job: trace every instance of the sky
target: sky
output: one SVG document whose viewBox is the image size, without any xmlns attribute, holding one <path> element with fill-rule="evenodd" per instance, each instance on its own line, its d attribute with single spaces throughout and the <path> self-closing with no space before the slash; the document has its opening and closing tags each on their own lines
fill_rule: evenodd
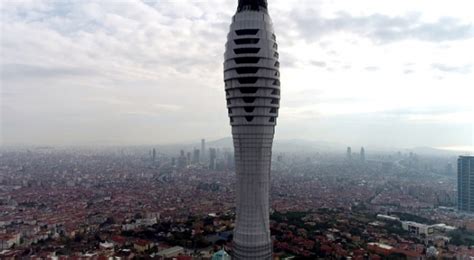
<svg viewBox="0 0 474 260">
<path fill-rule="evenodd" d="M 223 55 L 227 32 L 238 0 L 177 0 L 135 1 L 115 0 L 99 1 L 7 0 L 0 3 L 1 19 L 1 100 L 1 144 L 70 145 L 116 144 L 123 145 L 183 143 L 205 138 L 209 140 L 230 136 L 223 80 Z M 474 147 L 474 21 L 472 1 L 400 0 L 396 1 L 364 0 L 268 0 L 279 46 L 281 66 L 281 106 L 276 133 L 277 139 L 304 139 L 352 145 L 391 147 Z"/>
</svg>

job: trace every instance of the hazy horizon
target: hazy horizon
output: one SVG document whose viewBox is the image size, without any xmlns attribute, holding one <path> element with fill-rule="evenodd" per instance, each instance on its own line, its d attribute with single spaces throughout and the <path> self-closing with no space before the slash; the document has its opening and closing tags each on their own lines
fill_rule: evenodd
<svg viewBox="0 0 474 260">
<path fill-rule="evenodd" d="M 372 154 L 401 152 L 404 153 L 412 152 L 422 155 L 444 155 L 442 156 L 474 155 L 474 146 L 456 146 L 444 147 L 414 146 L 408 147 L 398 146 L 368 145 L 357 143 L 347 143 L 327 142 L 318 140 L 302 139 L 275 139 L 273 147 L 276 153 L 313 152 L 317 152 L 333 154 L 338 154 L 345 156 L 347 147 L 351 147 L 354 154 L 358 154 L 361 147 L 365 147 L 366 153 Z M 59 144 L 61 145 L 41 144 L 10 144 L 0 146 L 0 148 L 11 149 L 100 149 L 142 148 L 147 149 L 155 148 L 160 152 L 168 152 L 173 151 L 177 153 L 180 150 L 191 151 L 194 149 L 200 149 L 201 139 L 197 140 L 183 140 L 179 142 L 157 143 L 141 143 L 129 144 L 105 143 Z M 216 148 L 233 149 L 232 136 L 213 139 L 206 139 L 206 148 Z"/>
<path fill-rule="evenodd" d="M 211 140 L 231 136 L 226 108 L 222 68 L 225 36 L 238 0 L 222 0 L 192 1 L 167 1 L 4 1 L 0 4 L 2 30 L 1 35 L 1 118 L 0 144 L 66 145 L 99 144 L 132 145 L 185 143 L 204 138 Z M 418 1 L 381 2 L 377 1 L 298 1 L 268 0 L 278 38 L 281 63 L 281 106 L 275 140 L 301 139 L 339 143 L 345 145 L 383 147 L 464 147 L 474 151 L 474 111 L 473 102 L 474 62 L 472 54 L 474 43 L 474 19 L 467 0 L 446 2 Z"/>
</svg>

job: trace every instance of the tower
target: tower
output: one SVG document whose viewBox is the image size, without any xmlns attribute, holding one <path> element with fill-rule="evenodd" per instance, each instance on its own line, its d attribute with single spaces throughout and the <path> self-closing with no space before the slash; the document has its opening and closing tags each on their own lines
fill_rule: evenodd
<svg viewBox="0 0 474 260">
<path fill-rule="evenodd" d="M 180 156 L 178 158 L 178 162 L 177 160 L 178 165 L 177 165 L 179 169 L 182 169 L 186 167 L 187 163 L 187 158 L 186 158 L 184 150 L 181 150 L 180 152 Z"/>
<path fill-rule="evenodd" d="M 200 150 L 195 148 L 194 147 L 193 154 L 193 162 L 194 164 L 198 164 L 200 161 Z"/>
<path fill-rule="evenodd" d="M 205 149 L 205 139 L 201 139 L 201 159 L 203 163 L 205 160 L 205 154 L 206 156 Z"/>
<path fill-rule="evenodd" d="M 361 162 L 365 162 L 365 151 L 364 147 L 361 147 L 360 152 L 360 160 Z"/>
<path fill-rule="evenodd" d="M 209 169 L 214 170 L 216 170 L 216 161 L 217 153 L 215 148 L 209 148 Z"/>
<path fill-rule="evenodd" d="M 191 152 L 187 152 L 186 157 L 187 161 L 187 165 L 191 164 L 192 162 L 192 156 Z"/>
<path fill-rule="evenodd" d="M 458 209 L 461 211 L 474 212 L 474 156 L 460 156 L 458 159 Z"/>
<path fill-rule="evenodd" d="M 350 161 L 352 158 L 352 154 L 351 147 L 347 147 L 346 154 L 346 159 Z"/>
<path fill-rule="evenodd" d="M 235 228 L 233 238 L 233 259 L 258 260 L 272 258 L 272 245 L 269 226 L 269 197 L 272 144 L 280 100 L 279 60 L 278 47 L 271 20 L 267 10 L 267 0 L 239 0 L 237 11 L 233 18 L 227 38 L 224 67 L 224 76 L 227 105 L 233 137 L 236 174 L 237 178 L 236 195 L 236 213 Z"/>
</svg>

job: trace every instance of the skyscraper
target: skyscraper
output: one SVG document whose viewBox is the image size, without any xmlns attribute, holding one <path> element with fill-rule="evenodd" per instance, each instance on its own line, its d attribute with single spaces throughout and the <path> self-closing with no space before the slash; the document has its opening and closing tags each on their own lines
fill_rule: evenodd
<svg viewBox="0 0 474 260">
<path fill-rule="evenodd" d="M 272 245 L 269 226 L 269 202 L 270 172 L 272 145 L 280 99 L 279 60 L 278 47 L 271 20 L 267 10 L 267 0 L 239 0 L 237 11 L 233 18 L 227 38 L 224 67 L 224 76 L 228 113 L 232 130 L 235 154 L 235 163 L 237 179 L 236 202 L 236 221 L 233 239 L 233 259 L 258 260 L 272 258 Z"/>
<path fill-rule="evenodd" d="M 180 152 L 180 156 L 178 158 L 178 162 L 177 160 L 178 165 L 177 165 L 179 169 L 182 169 L 186 167 L 187 163 L 187 158 L 186 158 L 184 150 L 181 150 Z"/>
<path fill-rule="evenodd" d="M 233 154 L 227 151 L 226 151 L 224 155 L 225 159 L 224 157 L 225 161 L 226 169 L 233 169 L 234 167 L 234 158 Z"/>
<path fill-rule="evenodd" d="M 215 148 L 209 148 L 209 169 L 214 170 L 216 170 L 216 161 L 217 153 Z"/>
<path fill-rule="evenodd" d="M 351 147 L 347 147 L 346 154 L 346 158 L 347 160 L 351 160 L 352 158 L 352 156 Z"/>
<path fill-rule="evenodd" d="M 198 164 L 200 161 L 200 150 L 195 148 L 194 147 L 193 154 L 193 162 L 194 164 Z"/>
<path fill-rule="evenodd" d="M 205 154 L 206 156 L 205 147 L 205 139 L 202 139 L 201 142 L 201 156 L 200 154 L 202 162 L 206 161 L 205 160 Z"/>
<path fill-rule="evenodd" d="M 192 156 L 191 152 L 187 152 L 186 156 L 187 162 L 188 165 L 192 163 Z"/>
<path fill-rule="evenodd" d="M 176 165 L 176 158 L 174 157 L 172 157 L 171 165 L 174 166 Z"/>
<path fill-rule="evenodd" d="M 474 156 L 460 156 L 458 159 L 458 209 L 461 211 L 474 212 Z"/>
<path fill-rule="evenodd" d="M 360 160 L 361 162 L 365 162 L 365 151 L 364 147 L 361 147 L 360 154 Z"/>
</svg>

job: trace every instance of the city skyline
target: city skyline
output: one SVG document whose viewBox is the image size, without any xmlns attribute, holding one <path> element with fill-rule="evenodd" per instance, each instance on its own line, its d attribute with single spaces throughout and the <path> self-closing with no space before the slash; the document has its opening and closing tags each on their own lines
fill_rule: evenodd
<svg viewBox="0 0 474 260">
<path fill-rule="evenodd" d="M 205 137 L 210 140 L 227 136 L 230 129 L 226 122 L 224 95 L 221 88 L 221 57 L 227 26 L 235 1 L 202 1 L 145 2 L 135 1 L 116 3 L 78 2 L 7 1 L 1 4 L 3 36 L 1 42 L 2 53 L 1 108 L 1 144 L 122 144 L 173 143 Z M 281 80 L 288 87 L 281 103 L 280 119 L 276 139 L 298 138 L 370 146 L 382 145 L 407 147 L 424 146 L 442 147 L 463 146 L 473 149 L 472 108 L 470 99 L 473 64 L 468 54 L 473 42 L 473 21 L 465 0 L 446 3 L 419 2 L 379 3 L 372 1 L 357 2 L 303 1 L 297 5 L 279 0 L 273 0 L 272 11 L 275 15 L 274 23 L 285 31 L 279 38 L 281 63 L 288 68 Z M 213 74 L 204 79 L 202 74 Z"/>
<path fill-rule="evenodd" d="M 80 256 L 123 256 L 147 257 L 166 254 L 183 255 L 189 259 L 202 259 L 222 250 L 232 253 L 232 232 L 235 222 L 236 176 L 225 150 L 216 149 L 218 161 L 215 170 L 206 162 L 191 162 L 185 156 L 191 149 L 167 153 L 158 149 L 153 160 L 153 149 L 148 147 L 67 148 L 7 149 L 2 148 L 0 179 L 3 214 L 0 218 L 0 257 L 27 256 Z M 456 158 L 451 156 L 423 156 L 410 152 L 379 153 L 368 150 L 368 160 L 362 161 L 355 158 L 348 162 L 343 148 L 339 154 L 277 152 L 273 162 L 270 194 L 272 211 L 270 225 L 275 256 L 304 256 L 312 258 L 375 257 L 397 253 L 420 258 L 435 255 L 448 258 L 473 256 L 474 220 L 471 215 L 457 210 L 457 191 Z"/>
</svg>

